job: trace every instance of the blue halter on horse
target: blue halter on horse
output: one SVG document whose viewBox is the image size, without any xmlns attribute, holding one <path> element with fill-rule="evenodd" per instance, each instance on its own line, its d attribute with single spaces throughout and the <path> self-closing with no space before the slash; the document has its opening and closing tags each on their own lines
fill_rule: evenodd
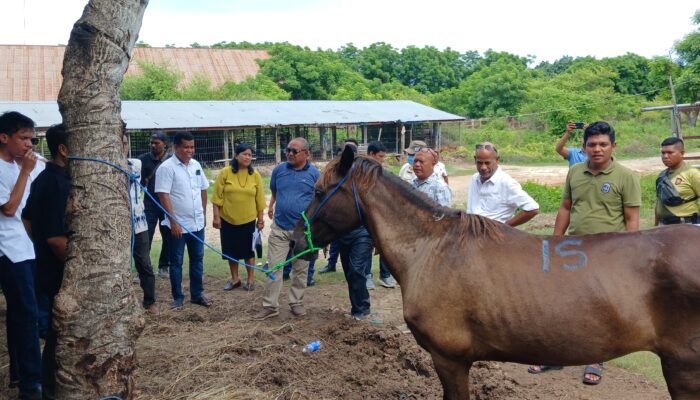
<svg viewBox="0 0 700 400">
<path fill-rule="evenodd" d="M 306 228 L 310 230 L 310 224 L 316 216 L 320 210 L 326 203 L 340 188 L 350 176 L 354 170 L 354 165 L 348 172 L 338 183 L 324 198 L 319 205 L 314 211 L 308 221 L 305 219 Z M 364 225 L 364 223 L 361 212 L 355 182 L 353 181 L 351 185 L 357 213 L 360 221 L 360 226 Z M 304 215 L 305 211 L 301 213 Z"/>
</svg>

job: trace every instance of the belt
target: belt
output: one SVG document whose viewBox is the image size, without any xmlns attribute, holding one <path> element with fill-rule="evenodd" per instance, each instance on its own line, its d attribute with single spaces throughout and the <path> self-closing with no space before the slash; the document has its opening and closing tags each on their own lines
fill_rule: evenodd
<svg viewBox="0 0 700 400">
<path fill-rule="evenodd" d="M 679 217 L 675 216 L 665 217 L 660 220 L 663 225 L 678 224 L 686 223 L 691 224 L 698 224 L 698 213 L 689 216 Z"/>
</svg>

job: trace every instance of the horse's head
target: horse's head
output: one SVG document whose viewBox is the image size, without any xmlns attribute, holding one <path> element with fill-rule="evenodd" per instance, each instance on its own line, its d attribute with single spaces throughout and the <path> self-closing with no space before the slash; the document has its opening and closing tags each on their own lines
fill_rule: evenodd
<svg viewBox="0 0 700 400">
<path fill-rule="evenodd" d="M 358 171 L 354 168 L 355 154 L 350 147 L 346 146 L 339 159 L 334 160 L 329 163 L 315 186 L 314 196 L 305 213 L 310 225 L 310 237 L 315 247 L 320 248 L 360 226 L 362 217 L 358 194 L 359 189 L 357 179 Z M 295 228 L 293 235 L 293 254 L 298 254 L 307 249 L 310 245 L 306 231 L 306 221 L 303 217 Z M 370 162 L 365 159 L 361 160 L 357 162 Z M 310 254 L 303 257 L 309 260 Z M 367 187 L 363 183 L 362 187 Z"/>
</svg>

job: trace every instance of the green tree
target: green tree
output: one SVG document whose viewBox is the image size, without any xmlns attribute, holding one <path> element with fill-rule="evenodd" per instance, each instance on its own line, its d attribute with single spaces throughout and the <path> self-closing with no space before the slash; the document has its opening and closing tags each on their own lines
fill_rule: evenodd
<svg viewBox="0 0 700 400">
<path fill-rule="evenodd" d="M 676 83 L 676 88 L 679 102 L 695 102 L 700 100 L 700 9 L 695 12 L 692 19 L 694 23 L 698 28 L 684 37 L 683 39 L 675 44 L 675 51 L 682 67 L 682 71 L 679 78 Z"/>
<path fill-rule="evenodd" d="M 174 100 L 179 99 L 178 86 L 181 80 L 180 74 L 168 68 L 168 66 L 163 64 L 159 65 L 150 64 L 143 62 L 137 62 L 142 73 L 138 75 L 130 75 L 125 77 L 121 86 L 120 95 L 123 100 Z"/>
<path fill-rule="evenodd" d="M 211 82 L 206 76 L 196 76 L 190 83 L 177 93 L 177 99 L 182 100 L 212 100 L 217 98 L 216 94 L 212 91 Z"/>
<path fill-rule="evenodd" d="M 546 61 L 543 61 L 535 67 L 535 71 L 540 71 L 547 76 L 552 76 L 560 74 L 566 71 L 574 62 L 574 58 L 570 56 L 566 55 L 551 63 Z"/>
<path fill-rule="evenodd" d="M 228 100 L 290 100 L 290 94 L 282 89 L 275 83 L 265 76 L 259 74 L 254 77 L 249 77 L 241 83 L 227 82 L 220 88 L 218 98 Z"/>
<path fill-rule="evenodd" d="M 489 65 L 484 64 L 460 84 L 459 87 L 441 92 L 432 97 L 432 101 L 435 106 L 446 111 L 472 118 L 512 115 L 517 114 L 523 102 L 527 96 L 527 87 L 531 73 L 527 69 L 525 63 L 509 57 L 501 57 L 491 60 Z"/>
<path fill-rule="evenodd" d="M 563 132 L 568 121 L 578 121 L 591 122 L 603 119 L 622 119 L 638 113 L 638 108 L 641 104 L 639 99 L 633 96 L 624 96 L 615 92 L 615 81 L 617 73 L 602 63 L 589 60 L 583 62 L 576 63 L 565 72 L 552 78 L 546 77 L 541 77 L 532 81 L 529 86 L 527 100 L 520 113 L 528 114 L 538 127 L 547 128 L 555 135 Z"/>
<path fill-rule="evenodd" d="M 270 51 L 271 59 L 259 60 L 261 68 L 260 72 L 276 83 L 284 90 L 290 93 L 292 99 L 313 99 L 322 100 L 329 99 L 336 94 L 338 88 L 344 85 L 356 85 L 358 80 L 363 78 L 343 62 L 335 52 L 326 50 L 319 50 L 313 51 L 308 48 L 286 44 L 276 44 Z"/>
<path fill-rule="evenodd" d="M 615 92 L 623 94 L 643 94 L 646 99 L 650 100 L 654 98 L 656 93 L 649 79 L 650 66 L 647 58 L 631 53 L 624 54 L 626 55 L 616 57 L 603 59 L 602 63 L 617 73 L 617 77 L 613 79 Z"/>
<path fill-rule="evenodd" d="M 421 48 L 409 46 L 400 51 L 395 71 L 396 78 L 405 85 L 413 88 L 422 93 L 436 93 L 443 90 L 455 87 L 472 72 L 478 58 L 478 53 L 472 52 L 462 54 L 449 48 L 441 51 L 431 45 Z"/>
<path fill-rule="evenodd" d="M 396 76 L 396 68 L 400 56 L 398 51 L 390 45 L 382 42 L 378 42 L 352 54 L 351 52 L 352 48 L 345 48 L 340 50 L 339 53 L 349 64 L 354 70 L 358 72 L 365 78 L 370 80 L 379 79 L 383 84 L 392 81 Z"/>
</svg>

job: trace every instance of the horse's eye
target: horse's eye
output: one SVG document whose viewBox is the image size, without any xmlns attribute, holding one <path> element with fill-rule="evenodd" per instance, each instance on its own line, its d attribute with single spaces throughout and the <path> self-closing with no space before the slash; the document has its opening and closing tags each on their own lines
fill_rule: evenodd
<svg viewBox="0 0 700 400">
<path fill-rule="evenodd" d="M 324 192 L 320 189 L 315 189 L 315 196 L 319 198 L 322 198 L 324 196 Z"/>
</svg>

